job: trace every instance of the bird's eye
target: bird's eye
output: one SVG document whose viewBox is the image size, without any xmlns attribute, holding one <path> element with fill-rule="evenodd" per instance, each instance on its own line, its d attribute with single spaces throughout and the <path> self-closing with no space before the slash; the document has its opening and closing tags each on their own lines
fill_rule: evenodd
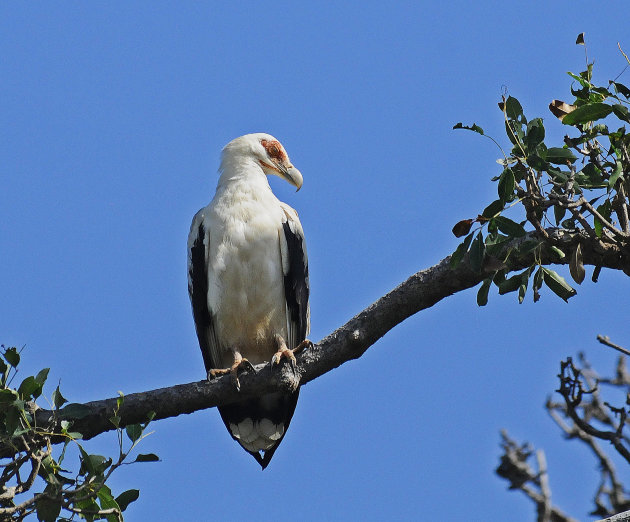
<svg viewBox="0 0 630 522">
<path fill-rule="evenodd" d="M 285 154 L 280 145 L 277 141 L 269 141 L 264 139 L 261 140 L 261 144 L 266 151 L 269 157 L 278 160 L 283 160 L 285 155 Z"/>
</svg>

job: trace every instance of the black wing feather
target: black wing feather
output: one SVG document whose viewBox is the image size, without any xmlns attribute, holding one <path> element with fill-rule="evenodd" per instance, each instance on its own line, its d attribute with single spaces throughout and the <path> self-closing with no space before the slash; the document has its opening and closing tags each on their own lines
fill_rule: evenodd
<svg viewBox="0 0 630 522">
<path fill-rule="evenodd" d="M 208 307 L 208 282 L 206 252 L 207 246 L 204 242 L 206 231 L 201 219 L 197 229 L 197 234 L 190 250 L 189 277 L 189 292 L 197 335 L 205 366 L 206 371 L 218 367 L 216 362 L 212 360 L 212 351 L 210 343 L 214 341 L 214 322 L 212 313 Z"/>
<path fill-rule="evenodd" d="M 291 228 L 290 223 L 287 221 L 282 224 L 287 246 L 288 256 L 288 270 L 284 277 L 284 283 L 285 297 L 287 305 L 288 319 L 294 338 L 288 340 L 292 344 L 288 347 L 293 348 L 307 337 L 308 325 L 309 278 L 307 257 L 304 248 L 304 240 L 302 236 Z"/>
</svg>

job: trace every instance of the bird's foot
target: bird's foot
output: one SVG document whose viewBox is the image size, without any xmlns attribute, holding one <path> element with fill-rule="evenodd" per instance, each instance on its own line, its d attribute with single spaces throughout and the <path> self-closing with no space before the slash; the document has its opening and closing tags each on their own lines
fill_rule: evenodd
<svg viewBox="0 0 630 522">
<path fill-rule="evenodd" d="M 278 350 L 273 356 L 271 360 L 272 366 L 279 364 L 282 359 L 285 358 L 289 360 L 293 368 L 295 368 L 297 364 L 295 356 L 293 351 L 285 347 Z"/>
<path fill-rule="evenodd" d="M 246 358 L 241 358 L 237 360 L 236 359 L 233 365 L 229 368 L 221 369 L 211 369 L 208 373 L 208 380 L 215 378 L 219 376 L 230 374 L 232 381 L 238 392 L 240 389 L 240 382 L 238 376 L 239 372 L 244 370 L 256 372 L 253 366 Z"/>
<path fill-rule="evenodd" d="M 293 353 L 299 353 L 305 349 L 311 349 L 314 345 L 314 343 L 308 339 L 305 339 L 297 346 L 293 349 Z"/>
<path fill-rule="evenodd" d="M 282 359 L 285 358 L 289 360 L 293 369 L 297 369 L 297 362 L 295 356 L 295 354 L 300 352 L 306 348 L 312 347 L 313 343 L 309 340 L 302 341 L 298 346 L 293 349 L 289 349 L 281 336 L 276 335 L 275 339 L 278 349 L 271 359 L 272 366 L 279 364 Z"/>
</svg>

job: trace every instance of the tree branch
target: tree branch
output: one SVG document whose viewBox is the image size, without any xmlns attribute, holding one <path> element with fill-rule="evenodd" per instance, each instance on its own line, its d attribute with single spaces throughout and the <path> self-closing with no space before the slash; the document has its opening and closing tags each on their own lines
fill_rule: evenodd
<svg viewBox="0 0 630 522">
<path fill-rule="evenodd" d="M 297 355 L 298 368 L 295 374 L 288 364 L 272 369 L 268 363 L 256 366 L 256 373 L 246 372 L 240 377 L 241 391 L 237 393 L 228 375 L 212 381 L 201 381 L 127 395 L 118 413 L 121 427 L 131 424 L 146 422 L 151 411 L 155 420 L 186 414 L 255 396 L 284 389 L 292 390 L 311 381 L 350 360 L 359 358 L 373 344 L 395 326 L 417 312 L 431 307 L 446 297 L 475 286 L 497 270 L 497 265 L 510 271 L 524 269 L 537 262 L 543 264 L 567 264 L 569 255 L 560 261 L 550 245 L 563 248 L 568 252 L 579 243 L 582 249 L 584 265 L 621 270 L 630 274 L 630 255 L 615 244 L 590 237 L 584 232 L 551 228 L 544 231 L 548 238 L 536 252 L 519 253 L 517 247 L 524 241 L 541 240 L 541 234 L 534 232 L 508 243 L 492 258 L 486 257 L 482 271 L 474 272 L 466 258 L 455 268 L 450 267 L 450 255 L 434 266 L 418 272 L 309 349 Z M 37 428 L 56 435 L 52 440 L 56 444 L 65 440 L 61 432 L 61 420 L 72 420 L 71 432 L 77 431 L 88 439 L 115 428 L 109 419 L 113 416 L 117 403 L 117 397 L 85 403 L 79 407 L 71 404 L 58 412 L 35 408 L 35 424 Z M 0 457 L 12 456 L 18 451 L 15 447 L 0 447 Z"/>
</svg>

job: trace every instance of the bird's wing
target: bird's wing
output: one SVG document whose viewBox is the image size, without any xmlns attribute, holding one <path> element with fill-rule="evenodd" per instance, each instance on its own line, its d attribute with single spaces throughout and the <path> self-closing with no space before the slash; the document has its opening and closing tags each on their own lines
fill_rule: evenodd
<svg viewBox="0 0 630 522">
<path fill-rule="evenodd" d="M 280 203 L 285 216 L 279 236 L 284 282 L 284 288 L 287 317 L 287 344 L 290 349 L 294 348 L 305 339 L 310 329 L 309 286 L 308 262 L 303 230 L 296 211 L 284 203 Z"/>
<path fill-rule="evenodd" d="M 207 222 L 204 218 L 204 209 L 201 209 L 194 217 L 192 222 L 188 240 L 188 287 L 196 330 L 201 349 L 206 371 L 220 367 L 220 356 L 219 345 L 216 334 L 213 313 L 208 304 L 208 254 L 210 247 L 210 235 Z"/>
</svg>

